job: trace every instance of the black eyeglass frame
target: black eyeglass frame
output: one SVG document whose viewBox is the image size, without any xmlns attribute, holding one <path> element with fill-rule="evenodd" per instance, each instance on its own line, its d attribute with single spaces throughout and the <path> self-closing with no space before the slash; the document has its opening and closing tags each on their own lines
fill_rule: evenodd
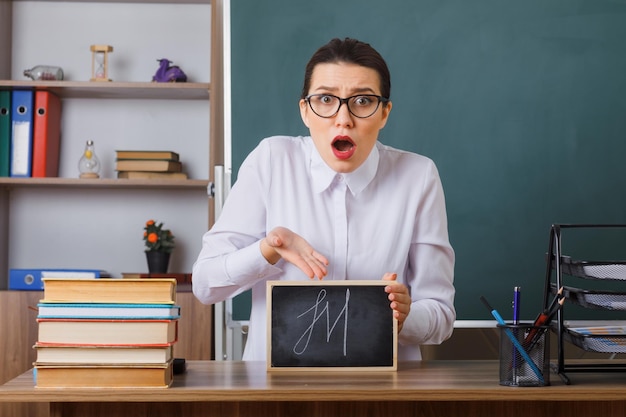
<svg viewBox="0 0 626 417">
<path fill-rule="evenodd" d="M 324 118 L 331 118 L 335 116 L 339 111 L 342 105 L 345 103 L 350 113 L 351 114 L 356 117 L 362 119 L 368 118 L 375 114 L 382 103 L 386 105 L 390 100 L 390 99 L 384 97 L 379 95 L 369 94 L 359 94 L 345 98 L 342 98 L 332 94 L 310 94 L 303 99 L 308 103 L 311 110 L 318 116 Z M 339 105 L 336 110 L 333 114 L 327 116 L 323 116 L 316 112 L 311 103 L 310 99 L 313 97 L 320 97 L 323 96 L 332 97 L 339 100 Z M 365 116 L 359 116 L 354 113 L 350 107 L 349 102 L 352 99 L 356 98 L 361 97 L 376 98 L 378 101 L 375 109 L 369 115 Z"/>
</svg>

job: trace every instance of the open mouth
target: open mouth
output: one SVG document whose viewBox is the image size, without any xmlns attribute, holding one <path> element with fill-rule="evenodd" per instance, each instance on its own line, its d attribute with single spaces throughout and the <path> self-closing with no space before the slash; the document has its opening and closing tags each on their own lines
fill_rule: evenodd
<svg viewBox="0 0 626 417">
<path fill-rule="evenodd" d="M 351 157 L 354 153 L 356 149 L 356 145 L 349 136 L 338 136 L 334 138 L 332 144 L 333 152 L 337 158 L 342 159 L 347 159 Z"/>
</svg>

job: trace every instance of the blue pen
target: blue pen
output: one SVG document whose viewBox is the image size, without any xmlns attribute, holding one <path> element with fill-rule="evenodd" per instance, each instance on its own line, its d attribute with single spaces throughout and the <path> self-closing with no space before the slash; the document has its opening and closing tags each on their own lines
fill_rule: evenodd
<svg viewBox="0 0 626 417">
<path fill-rule="evenodd" d="M 506 334 L 517 349 L 523 358 L 527 363 L 531 369 L 535 374 L 542 384 L 546 382 L 545 381 L 541 373 L 521 344 L 513 334 L 510 329 L 505 327 L 504 330 Z M 506 323 L 497 311 L 491 307 L 483 295 L 480 298 L 487 308 L 491 313 L 496 320 L 500 325 L 506 326 Z"/>
<path fill-rule="evenodd" d="M 513 308 L 513 324 L 518 325 L 520 321 L 521 291 L 521 287 L 517 286 L 514 287 Z M 516 350 L 517 349 L 513 348 L 513 366 L 515 369 L 518 367 Z M 514 334 L 517 338 L 519 329 L 516 328 Z"/>
<path fill-rule="evenodd" d="M 520 317 L 520 313 L 521 291 L 521 287 L 517 286 L 514 289 L 513 310 L 513 324 L 517 325 L 518 323 L 519 325 Z"/>
</svg>

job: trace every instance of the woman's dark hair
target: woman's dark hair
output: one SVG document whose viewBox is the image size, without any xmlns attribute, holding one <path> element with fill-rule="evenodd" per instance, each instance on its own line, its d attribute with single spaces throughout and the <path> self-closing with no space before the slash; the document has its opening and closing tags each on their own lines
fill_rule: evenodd
<svg viewBox="0 0 626 417">
<path fill-rule="evenodd" d="M 310 83 L 313 71 L 316 65 L 324 63 L 337 63 L 341 62 L 354 64 L 375 70 L 379 75 L 380 81 L 381 95 L 385 98 L 389 99 L 391 86 L 389 70 L 385 61 L 379 53 L 372 47 L 368 44 L 351 38 L 346 38 L 342 40 L 335 38 L 315 52 L 307 64 L 305 71 L 304 83 L 301 95 L 302 100 L 307 96 L 310 88 Z"/>
</svg>

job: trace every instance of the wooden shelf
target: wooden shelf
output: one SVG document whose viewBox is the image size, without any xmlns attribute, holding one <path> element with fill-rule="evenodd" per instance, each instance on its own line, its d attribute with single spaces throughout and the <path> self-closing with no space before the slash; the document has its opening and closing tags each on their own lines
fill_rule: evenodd
<svg viewBox="0 0 626 417">
<path fill-rule="evenodd" d="M 4 177 L 0 179 L 0 186 L 6 189 L 19 188 L 35 188 L 39 187 L 73 189 L 95 188 L 104 189 L 144 189 L 148 188 L 161 189 L 207 189 L 209 181 L 197 179 L 179 180 L 141 179 L 111 179 L 107 178 L 97 179 L 63 178 L 8 178 Z"/>
<path fill-rule="evenodd" d="M 166 4 L 209 4 L 212 2 L 209 0 L 63 0 L 66 2 L 73 3 L 71 2 L 82 3 L 98 2 L 103 3 L 152 3 L 157 4 L 161 3 Z M 39 0 L 37 1 L 50 2 L 57 2 L 60 0 Z M 14 2 L 25 1 L 33 1 L 31 0 L 13 0 Z"/>
<path fill-rule="evenodd" d="M 108 99 L 164 99 L 171 100 L 175 99 L 188 100 L 209 100 L 210 83 L 167 83 L 145 82 L 100 82 L 78 81 L 29 81 L 1 80 L 0 89 L 30 89 L 50 91 L 63 98 L 85 98 Z"/>
</svg>

